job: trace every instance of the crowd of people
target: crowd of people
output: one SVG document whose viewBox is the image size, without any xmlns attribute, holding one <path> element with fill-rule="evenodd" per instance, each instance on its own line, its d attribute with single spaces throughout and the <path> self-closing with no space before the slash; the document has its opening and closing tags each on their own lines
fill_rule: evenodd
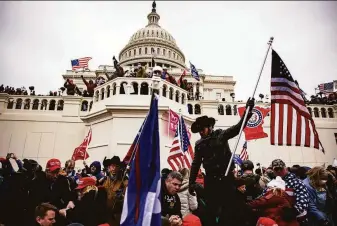
<svg viewBox="0 0 337 226">
<path fill-rule="evenodd" d="M 316 95 L 312 95 L 310 101 L 307 101 L 306 105 L 307 104 L 319 104 L 330 105 L 337 104 L 337 92 L 326 94 L 328 95 L 325 95 L 321 92 Z"/>
<path fill-rule="evenodd" d="M 68 160 L 63 167 L 58 159 L 50 159 L 47 163 L 44 170 L 35 160 L 27 159 L 19 160 L 11 153 L 0 160 L 0 225 L 11 226 L 26 225 L 24 226 L 37 225 L 47 226 L 56 225 L 77 225 L 92 226 L 103 225 L 110 226 L 119 225 L 122 213 L 124 196 L 128 183 L 128 171 L 126 166 L 117 155 L 109 159 L 105 158 L 102 162 L 94 161 L 88 166 L 85 162 Z M 318 166 L 312 168 L 295 165 L 288 168 L 282 160 L 276 158 L 267 169 L 258 165 L 254 172 L 254 163 L 249 160 L 243 161 L 239 168 L 233 169 L 235 193 L 235 197 L 229 206 L 238 207 L 240 211 L 233 212 L 229 209 L 224 209 L 220 211 L 228 211 L 236 225 L 248 226 L 263 225 L 277 226 L 322 225 L 333 225 L 337 224 L 336 193 L 336 178 L 337 168 L 330 166 L 326 168 Z M 205 174 L 199 171 L 194 183 L 190 182 L 190 169 L 183 168 L 178 171 L 173 171 L 166 168 L 162 170 L 161 206 L 162 225 L 175 226 L 190 226 L 213 225 L 207 210 L 209 203 L 208 196 L 203 186 L 210 182 L 205 179 Z M 226 189 L 222 188 L 213 191 L 215 197 L 219 198 Z M 218 225 L 223 225 L 221 217 L 216 220 Z"/>
</svg>

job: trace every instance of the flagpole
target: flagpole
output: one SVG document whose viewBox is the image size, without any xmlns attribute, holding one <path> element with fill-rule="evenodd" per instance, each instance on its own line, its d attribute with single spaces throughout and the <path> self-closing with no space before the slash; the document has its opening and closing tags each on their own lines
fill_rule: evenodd
<svg viewBox="0 0 337 226">
<path fill-rule="evenodd" d="M 168 142 L 170 138 L 170 123 L 171 117 L 170 116 L 171 112 L 169 107 L 168 116 Z"/>
<path fill-rule="evenodd" d="M 147 115 L 139 136 L 135 146 L 132 153 L 130 160 L 127 165 L 123 174 L 122 180 L 121 180 L 122 182 L 120 186 L 122 185 L 125 179 L 127 171 L 130 166 L 130 165 L 134 158 L 136 153 L 136 148 L 138 144 L 145 125 L 148 118 L 149 113 Z M 158 91 L 159 91 L 159 84 L 161 80 L 161 78 L 156 78 L 156 76 L 155 75 L 152 79 L 153 84 L 152 87 L 152 92 L 150 102 L 150 106 L 149 111 L 150 113 L 150 110 L 153 104 L 153 100 L 155 97 L 155 90 Z M 112 206 L 113 209 L 116 203 L 117 199 L 115 199 Z"/>
<path fill-rule="evenodd" d="M 83 159 L 83 163 L 85 163 L 86 155 L 87 155 L 88 147 L 89 146 L 89 142 L 87 141 L 87 146 L 86 146 L 86 150 L 84 154 L 84 159 Z M 92 134 L 91 126 L 93 126 L 90 124 L 89 131 L 91 131 Z M 88 135 L 87 135 L 88 136 Z M 88 137 L 89 138 L 89 137 Z"/>
<path fill-rule="evenodd" d="M 250 108 L 248 105 L 248 109 L 246 109 L 242 125 L 241 126 L 238 139 L 237 140 L 235 145 L 234 150 L 229 161 L 226 171 L 225 176 L 227 176 L 233 160 L 233 158 L 235 155 L 242 133 L 247 118 L 250 110 Z M 256 90 L 260 80 L 264 67 L 266 60 L 274 39 L 273 37 L 270 37 L 270 39 L 268 43 L 268 48 L 262 65 L 257 81 L 251 97 L 254 98 Z"/>
</svg>

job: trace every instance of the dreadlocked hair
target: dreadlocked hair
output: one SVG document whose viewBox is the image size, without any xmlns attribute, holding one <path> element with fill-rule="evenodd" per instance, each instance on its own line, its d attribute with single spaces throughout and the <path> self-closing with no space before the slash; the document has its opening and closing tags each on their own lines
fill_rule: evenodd
<svg viewBox="0 0 337 226">
<path fill-rule="evenodd" d="M 328 174 L 326 170 L 322 167 L 321 166 L 317 166 L 311 169 L 307 172 L 308 177 L 309 177 L 310 183 L 315 189 L 319 189 L 323 186 L 320 185 L 320 180 L 324 180 L 328 178 Z"/>
</svg>

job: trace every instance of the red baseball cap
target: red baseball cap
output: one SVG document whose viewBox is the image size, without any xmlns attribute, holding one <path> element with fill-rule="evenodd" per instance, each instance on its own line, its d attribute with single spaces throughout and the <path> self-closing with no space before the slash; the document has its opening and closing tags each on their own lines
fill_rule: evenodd
<svg viewBox="0 0 337 226">
<path fill-rule="evenodd" d="M 46 169 L 49 169 L 50 171 L 54 171 L 61 168 L 61 164 L 60 160 L 56 159 L 51 159 L 47 162 L 46 166 Z"/>
<path fill-rule="evenodd" d="M 77 182 L 78 186 L 74 189 L 82 189 L 88 186 L 92 185 L 96 185 L 96 180 L 92 177 L 86 177 L 79 179 L 79 181 Z"/>
<path fill-rule="evenodd" d="M 265 217 L 260 217 L 257 223 L 257 226 L 277 226 L 277 223 L 272 219 Z"/>
</svg>

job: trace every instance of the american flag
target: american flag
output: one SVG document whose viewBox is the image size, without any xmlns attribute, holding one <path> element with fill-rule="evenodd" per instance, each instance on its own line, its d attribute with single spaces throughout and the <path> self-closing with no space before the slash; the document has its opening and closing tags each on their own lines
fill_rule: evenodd
<svg viewBox="0 0 337 226">
<path fill-rule="evenodd" d="M 329 82 L 331 83 L 324 83 L 319 85 L 318 87 L 320 92 L 325 93 L 333 92 L 333 82 Z"/>
<path fill-rule="evenodd" d="M 318 134 L 316 130 L 314 122 L 306 106 L 300 91 L 289 71 L 284 63 L 277 53 L 273 49 L 272 54 L 271 88 L 271 113 L 270 140 L 272 145 L 285 146 L 299 146 L 310 147 L 320 149 L 324 152 L 323 148 L 319 140 Z"/>
<path fill-rule="evenodd" d="M 71 60 L 72 70 L 75 70 L 81 68 L 88 68 L 88 61 L 92 59 L 91 57 L 86 57 L 82 58 Z"/>
<path fill-rule="evenodd" d="M 185 168 L 190 168 L 191 166 L 192 161 L 194 157 L 193 150 L 189 140 L 188 135 L 184 121 L 182 117 L 181 116 L 178 125 L 169 155 L 168 159 L 167 160 L 169 165 L 171 166 L 172 170 L 177 171 L 180 169 Z"/>
<path fill-rule="evenodd" d="M 245 142 L 242 149 L 240 156 L 240 159 L 243 161 L 245 161 L 249 159 L 249 156 L 247 150 L 247 141 L 245 141 Z"/>
</svg>

